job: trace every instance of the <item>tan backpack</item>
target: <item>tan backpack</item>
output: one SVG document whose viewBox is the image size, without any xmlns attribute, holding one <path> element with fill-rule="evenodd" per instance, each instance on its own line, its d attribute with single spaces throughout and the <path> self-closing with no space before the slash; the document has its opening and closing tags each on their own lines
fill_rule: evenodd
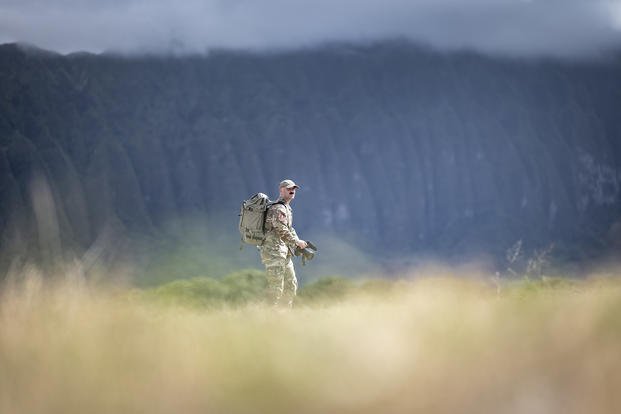
<svg viewBox="0 0 621 414">
<path fill-rule="evenodd" d="M 241 241 L 244 243 L 258 246 L 262 245 L 266 237 L 265 226 L 265 220 L 267 211 L 270 206 L 276 204 L 285 204 L 281 201 L 270 201 L 267 195 L 261 193 L 257 193 L 247 200 L 242 202 L 240 214 L 239 229 L 241 236 Z"/>
</svg>

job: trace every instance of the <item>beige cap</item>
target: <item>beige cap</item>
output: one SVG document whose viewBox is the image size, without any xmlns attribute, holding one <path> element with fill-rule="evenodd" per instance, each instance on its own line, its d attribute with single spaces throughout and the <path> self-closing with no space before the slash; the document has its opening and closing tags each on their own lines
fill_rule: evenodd
<svg viewBox="0 0 621 414">
<path fill-rule="evenodd" d="M 285 187 L 289 189 L 290 188 L 300 188 L 299 186 L 295 184 L 292 180 L 286 179 L 282 181 L 281 181 L 279 185 L 279 188 Z"/>
</svg>

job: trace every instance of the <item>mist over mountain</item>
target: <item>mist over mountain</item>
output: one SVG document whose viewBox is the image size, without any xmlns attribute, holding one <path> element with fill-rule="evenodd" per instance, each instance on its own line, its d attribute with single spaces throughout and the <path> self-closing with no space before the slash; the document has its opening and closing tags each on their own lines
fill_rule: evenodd
<svg viewBox="0 0 621 414">
<path fill-rule="evenodd" d="M 278 181 L 289 177 L 303 186 L 294 203 L 296 227 L 300 235 L 332 233 L 376 256 L 407 255 L 425 251 L 447 256 L 481 251 L 499 256 L 519 238 L 536 247 L 554 242 L 567 258 L 578 259 L 598 251 L 610 251 L 621 238 L 621 57 L 589 62 L 548 59 L 511 59 L 468 53 L 440 53 L 404 42 L 384 42 L 366 46 L 329 46 L 279 53 L 214 52 L 206 56 L 167 57 L 159 56 L 128 57 L 85 54 L 60 55 L 8 44 L 0 46 L 0 225 L 2 261 L 6 264 L 17 255 L 38 257 L 70 251 L 84 252 L 112 228 L 124 234 L 166 237 L 166 226 L 174 219 L 205 216 L 223 224 L 218 230 L 235 234 L 240 201 L 259 191 L 275 196 Z"/>
<path fill-rule="evenodd" d="M 182 5 L 172 0 L 5 0 L 0 3 L 0 43 L 27 42 L 52 50 L 67 53 L 82 50 L 91 52 L 112 51 L 131 54 L 148 52 L 152 53 L 199 54 L 219 48 L 233 50 L 292 50 L 334 42 L 355 43 L 400 38 L 423 43 L 439 50 L 452 51 L 465 49 L 488 53 L 527 57 L 542 56 L 589 57 L 621 47 L 621 3 L 613 0 L 363 0 L 261 0 L 185 0 Z"/>
</svg>

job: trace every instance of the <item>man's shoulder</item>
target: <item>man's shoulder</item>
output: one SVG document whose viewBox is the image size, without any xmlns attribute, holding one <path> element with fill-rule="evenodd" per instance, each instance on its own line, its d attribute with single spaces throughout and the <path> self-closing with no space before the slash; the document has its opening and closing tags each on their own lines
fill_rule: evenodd
<svg viewBox="0 0 621 414">
<path fill-rule="evenodd" d="M 287 211 L 287 207 L 282 203 L 278 202 L 273 204 L 268 208 L 273 211 L 278 211 L 285 212 Z"/>
</svg>

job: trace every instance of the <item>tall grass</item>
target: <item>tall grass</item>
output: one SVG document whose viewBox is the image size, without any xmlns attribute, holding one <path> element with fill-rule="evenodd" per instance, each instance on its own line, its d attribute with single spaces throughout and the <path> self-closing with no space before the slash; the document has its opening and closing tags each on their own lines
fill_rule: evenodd
<svg viewBox="0 0 621 414">
<path fill-rule="evenodd" d="M 397 282 L 373 281 L 362 283 L 334 279 L 301 290 L 299 306 L 290 311 L 278 312 L 246 296 L 260 280 L 245 273 L 222 283 L 232 285 L 246 278 L 245 294 L 229 300 L 221 287 L 210 286 L 221 294 L 215 307 L 183 285 L 162 287 L 151 290 L 95 289 L 77 277 L 63 282 L 48 282 L 34 271 L 4 286 L 0 303 L 0 412 L 15 414 L 60 413 L 470 413 L 616 413 L 621 405 L 621 285 L 615 278 L 571 282 L 541 281 L 499 286 L 484 280 L 431 277 Z"/>
</svg>

